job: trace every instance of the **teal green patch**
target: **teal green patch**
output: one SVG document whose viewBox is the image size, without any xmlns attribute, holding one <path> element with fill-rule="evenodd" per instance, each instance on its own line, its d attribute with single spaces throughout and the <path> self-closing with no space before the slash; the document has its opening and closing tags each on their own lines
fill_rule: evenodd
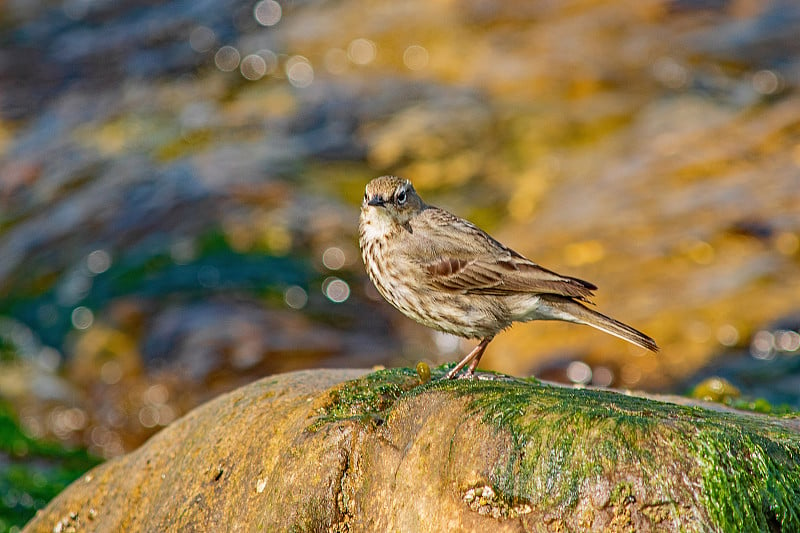
<svg viewBox="0 0 800 533">
<path fill-rule="evenodd" d="M 329 393 L 329 402 L 319 410 L 317 419 L 308 429 L 313 432 L 325 424 L 342 420 L 357 420 L 367 423 L 372 423 L 382 420 L 389 409 L 395 404 L 397 400 L 407 392 L 420 384 L 420 379 L 415 369 L 401 368 L 377 371 L 343 384 Z"/>
<path fill-rule="evenodd" d="M 89 292 L 79 301 L 71 304 L 69 311 L 76 305 L 85 306 L 95 312 L 103 311 L 112 301 L 127 295 L 160 298 L 171 297 L 188 299 L 203 298 L 222 289 L 229 292 L 236 290 L 256 295 L 283 307 L 283 290 L 290 285 L 298 285 L 306 288 L 319 277 L 312 272 L 308 260 L 268 255 L 263 249 L 241 254 L 230 247 L 221 228 L 216 228 L 197 238 L 194 242 L 193 258 L 184 264 L 176 263 L 171 254 L 168 241 L 132 247 L 114 256 L 114 262 L 108 270 L 93 277 Z M 0 315 L 6 315 L 32 328 L 44 345 L 62 347 L 66 337 L 73 328 L 69 312 L 65 312 L 58 299 L 58 276 L 49 272 L 37 273 L 33 266 L 26 282 L 14 286 L 14 290 L 0 301 Z M 53 319 L 42 323 L 41 311 L 44 307 L 56 310 Z M 212 279 L 206 286 L 198 282 L 204 272 L 213 272 Z M 0 359 L 8 359 L 6 348 L 0 344 Z"/>
<path fill-rule="evenodd" d="M 70 483 L 85 472 L 100 463 L 100 460 L 87 454 L 85 450 L 68 450 L 55 443 L 45 442 L 30 438 L 22 432 L 10 410 L 4 403 L 0 402 L 0 532 L 10 531 L 12 527 L 21 527 L 40 509 Z"/>
</svg>

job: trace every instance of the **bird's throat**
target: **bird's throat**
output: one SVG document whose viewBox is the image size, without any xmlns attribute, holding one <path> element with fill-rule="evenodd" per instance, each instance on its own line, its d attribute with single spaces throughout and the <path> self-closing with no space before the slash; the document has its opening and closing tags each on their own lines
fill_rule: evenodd
<svg viewBox="0 0 800 533">
<path fill-rule="evenodd" d="M 388 214 L 381 207 L 370 207 L 361 213 L 360 224 L 360 236 L 362 241 L 370 241 L 384 239 L 398 230 L 397 225 Z"/>
</svg>

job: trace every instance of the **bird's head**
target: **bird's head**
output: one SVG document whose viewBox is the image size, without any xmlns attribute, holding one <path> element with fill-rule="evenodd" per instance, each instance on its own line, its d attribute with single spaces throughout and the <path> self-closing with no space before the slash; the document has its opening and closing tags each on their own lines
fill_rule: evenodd
<svg viewBox="0 0 800 533">
<path fill-rule="evenodd" d="M 382 218 L 387 217 L 393 222 L 403 225 L 424 209 L 425 205 L 409 180 L 393 176 L 383 176 L 372 180 L 367 184 L 361 208 L 363 215 Z"/>
</svg>

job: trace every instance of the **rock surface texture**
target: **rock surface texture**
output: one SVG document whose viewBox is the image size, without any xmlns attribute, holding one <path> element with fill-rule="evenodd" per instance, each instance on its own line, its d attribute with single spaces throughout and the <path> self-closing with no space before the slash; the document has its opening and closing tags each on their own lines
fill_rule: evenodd
<svg viewBox="0 0 800 533">
<path fill-rule="evenodd" d="M 485 380 L 422 382 L 412 369 L 382 371 L 338 370 L 304 371 L 268 377 L 209 402 L 164 429 L 135 452 L 100 465 L 65 490 L 28 524 L 24 531 L 315 531 L 348 532 L 395 531 L 800 531 L 800 433 L 798 420 L 708 409 L 602 390 L 576 389 L 484 373 Z M 435 369 L 434 379 L 447 369 Z"/>
</svg>

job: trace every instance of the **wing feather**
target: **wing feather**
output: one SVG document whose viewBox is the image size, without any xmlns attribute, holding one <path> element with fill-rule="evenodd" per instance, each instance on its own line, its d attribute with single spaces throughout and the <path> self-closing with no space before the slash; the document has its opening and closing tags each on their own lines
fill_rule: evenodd
<svg viewBox="0 0 800 533">
<path fill-rule="evenodd" d="M 428 208 L 414 221 L 415 242 L 424 243 L 409 256 L 417 258 L 432 289 L 457 292 L 464 294 L 477 294 L 503 296 L 522 293 L 554 294 L 589 301 L 596 287 L 590 283 L 573 277 L 563 276 L 542 267 L 500 243 L 473 224 L 437 208 Z M 420 239 L 420 235 L 427 235 L 428 239 Z"/>
</svg>

